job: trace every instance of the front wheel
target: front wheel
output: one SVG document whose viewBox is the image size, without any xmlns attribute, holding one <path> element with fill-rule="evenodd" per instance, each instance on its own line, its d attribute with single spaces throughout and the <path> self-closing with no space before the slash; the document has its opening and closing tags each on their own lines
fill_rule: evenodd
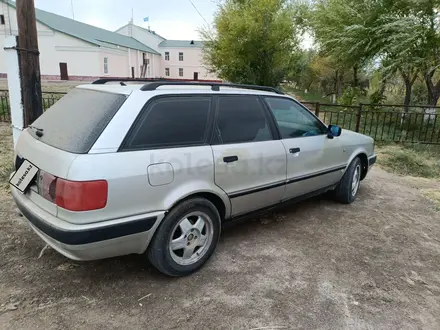
<svg viewBox="0 0 440 330">
<path fill-rule="evenodd" d="M 207 261 L 214 251 L 220 235 L 221 225 L 220 216 L 215 206 L 209 201 L 203 198 L 195 198 L 184 201 L 171 210 L 158 228 L 152 241 L 147 251 L 148 258 L 153 265 L 160 271 L 171 276 L 183 276 L 191 274 L 200 268 Z"/>
<path fill-rule="evenodd" d="M 356 157 L 351 163 L 340 182 L 336 188 L 334 194 L 336 200 L 340 202 L 345 204 L 349 204 L 355 201 L 359 188 L 361 179 L 362 171 L 361 161 L 359 157 Z"/>
</svg>

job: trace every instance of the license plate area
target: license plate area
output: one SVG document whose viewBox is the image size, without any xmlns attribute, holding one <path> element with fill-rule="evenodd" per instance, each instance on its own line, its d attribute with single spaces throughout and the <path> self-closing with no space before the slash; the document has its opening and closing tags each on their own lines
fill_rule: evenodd
<svg viewBox="0 0 440 330">
<path fill-rule="evenodd" d="M 20 192 L 25 193 L 28 188 L 32 183 L 39 170 L 39 168 L 27 160 L 24 160 L 21 165 L 12 177 L 9 182 L 13 186 L 19 190 Z"/>
</svg>

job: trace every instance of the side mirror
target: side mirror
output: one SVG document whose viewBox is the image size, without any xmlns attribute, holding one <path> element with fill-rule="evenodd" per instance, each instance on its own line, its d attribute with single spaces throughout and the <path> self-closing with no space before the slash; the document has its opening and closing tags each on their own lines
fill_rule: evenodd
<svg viewBox="0 0 440 330">
<path fill-rule="evenodd" d="M 342 131 L 341 127 L 340 127 L 336 125 L 329 125 L 328 128 L 328 138 L 332 139 L 341 135 Z"/>
</svg>

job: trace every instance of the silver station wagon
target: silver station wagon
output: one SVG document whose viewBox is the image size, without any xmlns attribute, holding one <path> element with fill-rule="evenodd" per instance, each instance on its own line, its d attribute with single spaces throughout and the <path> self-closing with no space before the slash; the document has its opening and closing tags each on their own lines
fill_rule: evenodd
<svg viewBox="0 0 440 330">
<path fill-rule="evenodd" d="M 296 100 L 273 88 L 256 86 L 194 82 L 150 81 L 143 83 L 125 83 L 104 79 L 74 89 L 65 96 L 22 132 L 16 147 L 15 171 L 10 180 L 12 194 L 18 207 L 36 233 L 55 250 L 74 260 L 91 260 L 130 254 L 143 254 L 161 272 L 174 276 L 188 275 L 201 267 L 213 253 L 224 224 L 281 204 L 332 191 L 335 199 L 343 203 L 350 203 L 355 200 L 360 184 L 376 160 L 372 138 L 324 123 Z"/>
</svg>

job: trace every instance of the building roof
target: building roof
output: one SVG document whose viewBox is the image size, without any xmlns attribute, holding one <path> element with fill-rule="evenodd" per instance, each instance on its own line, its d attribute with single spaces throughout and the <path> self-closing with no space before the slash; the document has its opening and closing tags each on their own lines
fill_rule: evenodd
<svg viewBox="0 0 440 330">
<path fill-rule="evenodd" d="M 159 45 L 159 47 L 165 47 L 182 48 L 186 47 L 195 48 L 202 48 L 203 46 L 203 42 L 201 41 L 187 40 L 163 40 Z"/>
<path fill-rule="evenodd" d="M 167 39 L 158 34 L 154 31 L 146 29 L 140 26 L 133 24 L 132 23 L 133 27 L 134 27 L 138 28 L 154 36 L 161 38 L 161 39 L 165 40 Z M 129 23 L 117 29 L 115 32 L 117 32 L 126 27 L 130 25 L 130 23 Z"/>
<path fill-rule="evenodd" d="M 62 16 L 45 11 L 36 8 L 36 20 L 52 29 L 66 34 L 99 46 L 105 47 L 120 46 L 160 55 L 158 52 L 131 37 L 123 35 L 87 24 Z M 16 6 L 15 2 L 9 0 L 8 3 L 15 8 Z"/>
</svg>

